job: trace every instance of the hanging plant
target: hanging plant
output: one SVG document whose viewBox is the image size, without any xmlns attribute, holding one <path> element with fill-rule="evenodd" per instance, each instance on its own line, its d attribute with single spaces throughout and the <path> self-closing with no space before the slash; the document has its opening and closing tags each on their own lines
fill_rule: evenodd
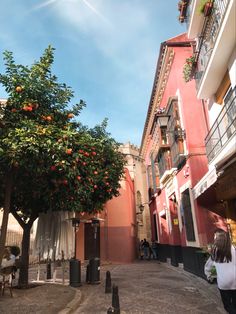
<svg viewBox="0 0 236 314">
<path fill-rule="evenodd" d="M 180 14 L 178 18 L 180 23 L 183 23 L 185 21 L 186 17 L 186 13 L 188 1 L 186 0 L 180 0 L 178 3 L 178 10 L 180 13 Z"/>
<path fill-rule="evenodd" d="M 178 10 L 181 11 L 182 9 L 183 4 L 184 6 L 184 2 L 182 0 L 178 2 Z"/>
<path fill-rule="evenodd" d="M 201 0 L 201 1 L 198 8 L 199 13 L 203 14 L 206 17 L 210 15 L 211 14 L 214 2 L 214 0 Z"/>
<path fill-rule="evenodd" d="M 196 63 L 195 58 L 196 57 L 192 56 L 188 58 L 187 58 L 183 68 L 183 77 L 186 83 L 187 82 L 188 82 L 193 79 L 194 75 L 195 67 L 196 69 Z"/>
</svg>

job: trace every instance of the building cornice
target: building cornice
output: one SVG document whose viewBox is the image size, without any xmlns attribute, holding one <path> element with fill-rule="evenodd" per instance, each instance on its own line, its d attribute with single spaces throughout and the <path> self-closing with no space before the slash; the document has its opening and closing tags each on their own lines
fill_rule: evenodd
<svg viewBox="0 0 236 314">
<path fill-rule="evenodd" d="M 147 150 L 149 139 L 148 141 L 148 136 L 150 132 L 152 125 L 154 121 L 156 111 L 159 109 L 166 86 L 171 68 L 174 58 L 174 51 L 173 47 L 190 47 L 193 43 L 190 41 L 177 42 L 171 41 L 166 41 L 161 44 L 159 56 L 157 63 L 156 69 L 152 91 L 144 127 L 140 149 L 140 154 L 142 157 L 145 156 Z"/>
<path fill-rule="evenodd" d="M 169 75 L 174 56 L 174 49 L 169 49 L 167 45 L 163 44 L 161 47 L 160 55 L 158 60 L 156 72 L 153 87 L 150 101 L 147 115 L 145 123 L 143 135 L 140 150 L 141 155 L 145 155 L 147 148 L 147 136 L 149 135 L 155 116 L 156 111 L 160 106 L 163 95 L 165 90 Z"/>
</svg>

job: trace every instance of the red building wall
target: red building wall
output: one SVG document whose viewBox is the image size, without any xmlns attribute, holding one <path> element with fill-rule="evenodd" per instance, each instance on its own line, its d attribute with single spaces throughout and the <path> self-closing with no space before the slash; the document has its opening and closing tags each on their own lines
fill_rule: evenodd
<svg viewBox="0 0 236 314">
<path fill-rule="evenodd" d="M 204 140 L 208 131 L 208 117 L 206 114 L 205 105 L 202 101 L 197 99 L 196 93 L 195 80 L 186 83 L 183 78 L 183 67 L 187 58 L 192 55 L 192 47 L 175 46 L 171 45 L 169 49 L 173 49 L 174 53 L 174 58 L 162 98 L 160 108 L 165 108 L 170 97 L 177 96 L 180 116 L 182 126 L 186 133 L 186 138 L 184 142 L 187 158 L 186 165 L 175 175 L 177 182 L 177 187 L 175 187 L 175 192 L 178 206 L 180 203 L 181 190 L 186 184 L 191 190 L 208 170 L 208 165 L 205 148 L 205 144 Z M 159 242 L 165 244 L 179 245 L 186 246 L 186 241 L 185 226 L 180 231 L 177 223 L 174 225 L 178 218 L 183 219 L 177 216 L 176 210 L 173 203 L 170 198 L 169 194 L 167 198 L 165 187 L 153 202 L 156 204 L 155 209 L 159 214 L 164 210 L 166 205 L 170 211 L 170 217 L 163 216 L 158 218 Z M 199 240 L 199 245 L 204 245 L 212 239 L 213 230 L 218 226 L 222 225 L 223 221 L 219 216 L 210 212 L 192 200 L 194 219 L 196 223 L 196 230 Z M 166 43 L 183 42 L 188 40 L 185 33 L 173 39 L 168 40 Z M 150 163 L 149 158 L 152 148 L 152 141 L 150 141 L 145 156 L 146 165 Z M 151 205 L 151 215 L 153 211 L 153 205 Z"/>
<path fill-rule="evenodd" d="M 133 262 L 136 257 L 136 240 L 135 207 L 134 188 L 134 184 L 127 169 L 125 169 L 125 178 L 121 181 L 120 196 L 114 198 L 106 203 L 104 211 L 98 216 L 103 219 L 105 219 L 100 221 L 100 256 L 101 262 L 108 261 L 118 263 L 128 263 Z M 82 223 L 77 235 L 77 258 L 83 261 L 84 259 L 84 226 Z"/>
</svg>

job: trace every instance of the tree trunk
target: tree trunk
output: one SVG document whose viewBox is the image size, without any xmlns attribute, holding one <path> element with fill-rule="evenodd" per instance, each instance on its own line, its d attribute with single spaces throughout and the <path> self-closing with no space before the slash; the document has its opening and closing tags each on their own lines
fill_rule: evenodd
<svg viewBox="0 0 236 314">
<path fill-rule="evenodd" d="M 23 230 L 22 247 L 21 251 L 20 268 L 19 278 L 18 285 L 21 288 L 27 288 L 28 284 L 28 277 L 29 259 L 30 239 L 30 231 L 33 224 L 37 217 L 37 215 L 32 214 L 30 218 L 27 223 L 24 222 L 21 218 L 21 217 L 16 211 L 12 210 L 12 212 L 11 212 L 22 228 Z"/>
<path fill-rule="evenodd" d="M 3 214 L 1 229 L 0 240 L 0 266 L 2 261 L 5 246 L 7 230 L 8 222 L 8 218 L 10 210 L 10 205 L 11 197 L 13 182 L 13 171 L 10 171 L 6 177 L 5 197 L 4 201 Z"/>
<path fill-rule="evenodd" d="M 23 228 L 23 232 L 22 247 L 20 263 L 20 269 L 18 285 L 21 288 L 26 288 L 28 285 L 28 277 L 29 259 L 30 239 L 30 233 L 31 227 L 32 225 L 25 224 Z"/>
</svg>

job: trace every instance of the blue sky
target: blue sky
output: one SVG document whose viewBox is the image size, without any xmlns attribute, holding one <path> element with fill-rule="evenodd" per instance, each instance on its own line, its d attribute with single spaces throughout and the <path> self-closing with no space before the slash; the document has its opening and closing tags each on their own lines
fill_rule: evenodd
<svg viewBox="0 0 236 314">
<path fill-rule="evenodd" d="M 4 73 L 4 65 L 2 53 L 5 49 L 13 52 L 17 63 L 28 65 L 38 59 L 46 47 L 50 44 L 56 49 L 53 71 L 57 76 L 59 82 L 68 84 L 75 91 L 75 96 L 71 103 L 75 103 L 82 99 L 88 104 L 80 116 L 81 122 L 91 127 L 99 123 L 106 117 L 108 118 L 108 130 L 117 141 L 124 143 L 128 141 L 139 146 L 141 139 L 152 87 L 159 50 L 160 43 L 185 31 L 185 26 L 178 22 L 177 0 L 20 0 L 1 0 L 0 63 L 0 72 Z M 4 90 L 0 86 L 0 99 L 7 96 Z"/>
</svg>

